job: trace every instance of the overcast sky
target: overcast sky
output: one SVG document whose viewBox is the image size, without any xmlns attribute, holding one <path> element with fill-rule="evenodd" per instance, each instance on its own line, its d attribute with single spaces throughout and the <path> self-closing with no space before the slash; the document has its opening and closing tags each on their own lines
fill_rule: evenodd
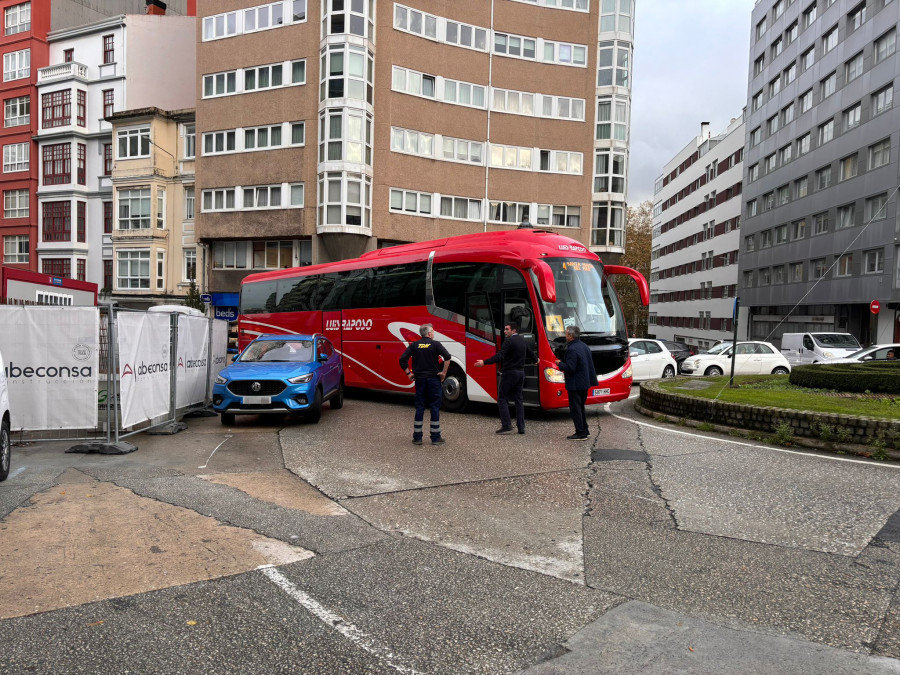
<svg viewBox="0 0 900 675">
<path fill-rule="evenodd" d="M 711 134 L 723 132 L 733 117 L 739 116 L 746 102 L 750 25 L 750 16 L 755 0 L 637 0 L 636 16 L 629 173 L 627 202 L 632 206 L 653 197 L 654 182 L 665 164 L 699 133 L 700 122 L 709 122 Z"/>
</svg>

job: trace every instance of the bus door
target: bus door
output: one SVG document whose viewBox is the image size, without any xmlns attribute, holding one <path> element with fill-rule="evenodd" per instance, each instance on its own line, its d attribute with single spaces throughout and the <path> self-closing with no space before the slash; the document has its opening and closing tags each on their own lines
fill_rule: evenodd
<svg viewBox="0 0 900 675">
<path fill-rule="evenodd" d="M 516 288 L 512 289 L 504 289 L 501 293 L 502 320 L 504 325 L 510 323 L 519 325 L 518 331 L 523 337 L 526 343 L 537 356 L 538 350 L 536 334 L 535 315 L 529 296 L 527 288 Z M 537 363 L 530 363 L 526 361 L 525 370 L 525 381 L 523 391 L 524 402 L 528 405 L 540 405 L 539 381 L 538 376 L 539 368 Z"/>
<path fill-rule="evenodd" d="M 495 402 L 497 395 L 497 379 L 487 374 L 491 368 L 474 368 L 474 361 L 490 358 L 497 350 L 499 331 L 495 325 L 488 293 L 482 292 L 475 292 L 466 294 L 465 326 L 466 332 L 466 371 L 470 379 L 475 380 L 480 388 Z M 470 386 L 467 395 L 471 400 L 485 401 L 484 393 L 479 394 Z M 447 394 L 445 385 L 445 400 Z"/>
</svg>

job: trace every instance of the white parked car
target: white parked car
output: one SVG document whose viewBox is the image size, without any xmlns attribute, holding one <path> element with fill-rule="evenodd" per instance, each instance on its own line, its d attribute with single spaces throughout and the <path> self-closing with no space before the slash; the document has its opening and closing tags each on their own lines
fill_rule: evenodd
<svg viewBox="0 0 900 675">
<path fill-rule="evenodd" d="M 853 363 L 875 361 L 894 361 L 900 365 L 900 344 L 895 343 L 893 344 L 886 344 L 874 345 L 860 350 L 846 357 L 832 359 L 823 363 Z"/>
<path fill-rule="evenodd" d="M 633 381 L 637 381 L 653 379 L 674 377 L 678 370 L 678 365 L 673 355 L 659 340 L 641 338 L 629 339 L 629 348 L 631 360 Z"/>
<path fill-rule="evenodd" d="M 734 348 L 730 342 L 720 343 L 705 353 L 688 358 L 682 364 L 682 373 L 698 376 L 730 375 L 732 358 L 735 359 L 735 375 L 768 374 L 786 374 L 790 372 L 791 366 L 788 361 L 771 343 L 758 341 L 739 341 Z"/>
<path fill-rule="evenodd" d="M 5 375 L 5 367 L 1 354 L 0 357 L 0 421 L 0 463 L 0 481 L 5 480 L 9 474 L 11 459 L 11 440 L 10 433 L 11 421 L 10 416 L 7 383 Z"/>
</svg>

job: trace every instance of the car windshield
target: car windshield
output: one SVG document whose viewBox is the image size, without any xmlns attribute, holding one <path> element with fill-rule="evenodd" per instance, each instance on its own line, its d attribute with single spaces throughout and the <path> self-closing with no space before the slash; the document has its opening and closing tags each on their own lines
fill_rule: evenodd
<svg viewBox="0 0 900 675">
<path fill-rule="evenodd" d="M 240 357 L 240 362 L 244 363 L 253 362 L 310 362 L 313 358 L 313 340 L 258 340 L 251 343 Z"/>
<path fill-rule="evenodd" d="M 853 349 L 860 349 L 860 344 L 852 335 L 846 334 L 818 334 L 813 336 L 814 340 L 822 347 L 842 348 Z"/>
<path fill-rule="evenodd" d="M 712 355 L 721 353 L 731 348 L 731 342 L 722 342 L 710 348 L 706 353 Z"/>
<path fill-rule="evenodd" d="M 604 276 L 601 264 L 597 260 L 579 259 L 544 259 L 553 271 L 557 297 L 555 303 L 542 302 L 547 337 L 552 341 L 564 337 L 566 328 L 572 325 L 578 326 L 584 334 L 615 335 L 625 340 L 626 334 L 625 324 L 618 299 L 612 286 Z"/>
</svg>

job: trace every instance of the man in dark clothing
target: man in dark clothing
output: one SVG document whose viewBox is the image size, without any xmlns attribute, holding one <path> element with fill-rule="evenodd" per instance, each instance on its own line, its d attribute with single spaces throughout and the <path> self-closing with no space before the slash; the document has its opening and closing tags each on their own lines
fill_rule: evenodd
<svg viewBox="0 0 900 675">
<path fill-rule="evenodd" d="M 509 401 L 511 396 L 515 403 L 518 433 L 525 434 L 523 387 L 525 375 L 524 368 L 526 356 L 531 363 L 536 361 L 535 355 L 522 336 L 518 334 L 518 323 L 507 323 L 504 328 L 505 339 L 499 352 L 485 360 L 478 360 L 473 364 L 477 367 L 500 362 L 501 366 L 501 374 L 498 389 L 498 402 L 501 427 L 496 433 L 501 434 L 512 433 L 512 429 L 509 410 Z"/>
<path fill-rule="evenodd" d="M 423 442 L 423 433 L 424 413 L 426 406 L 430 408 L 430 437 L 432 445 L 439 445 L 445 442 L 441 435 L 440 422 L 440 409 L 442 398 L 442 383 L 446 376 L 451 358 L 449 353 L 443 345 L 434 339 L 434 332 L 431 324 L 423 324 L 419 330 L 422 339 L 409 344 L 400 358 L 400 364 L 410 379 L 415 381 L 415 414 L 413 443 L 421 446 Z M 443 367 L 442 371 L 439 357 L 443 359 Z M 413 365 L 408 365 L 411 357 Z"/>
<path fill-rule="evenodd" d="M 587 440 L 590 436 L 586 418 L 585 404 L 589 388 L 597 385 L 597 377 L 589 347 L 579 340 L 580 329 L 573 325 L 566 328 L 567 351 L 563 360 L 556 359 L 557 367 L 564 373 L 565 385 L 569 399 L 569 408 L 575 427 L 575 433 L 566 438 L 575 441 Z"/>
</svg>

